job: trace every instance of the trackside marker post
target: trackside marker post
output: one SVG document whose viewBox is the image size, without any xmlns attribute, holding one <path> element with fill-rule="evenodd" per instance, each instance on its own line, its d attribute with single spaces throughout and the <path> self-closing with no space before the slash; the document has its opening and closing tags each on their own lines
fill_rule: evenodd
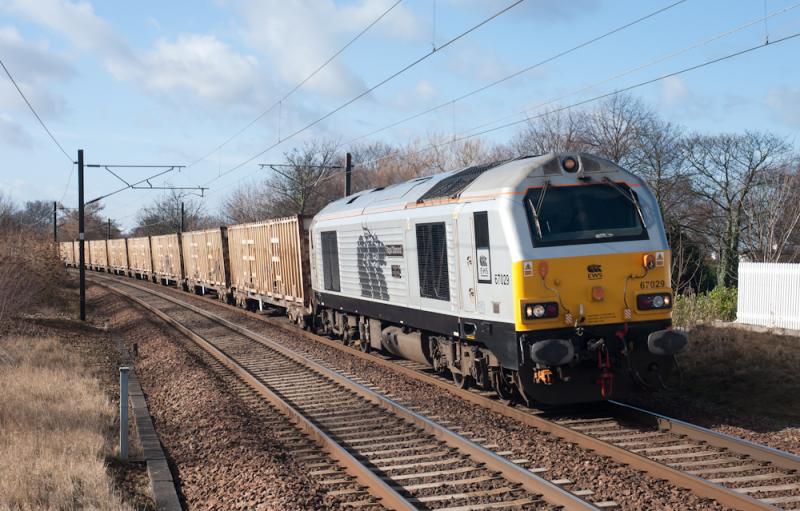
<svg viewBox="0 0 800 511">
<path fill-rule="evenodd" d="M 129 367 L 119 367 L 120 377 L 120 420 L 119 443 L 120 460 L 126 460 L 128 456 L 128 377 Z"/>
</svg>

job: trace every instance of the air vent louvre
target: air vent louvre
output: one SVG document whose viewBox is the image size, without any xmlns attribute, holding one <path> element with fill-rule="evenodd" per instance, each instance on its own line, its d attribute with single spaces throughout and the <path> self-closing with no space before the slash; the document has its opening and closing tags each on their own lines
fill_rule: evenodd
<svg viewBox="0 0 800 511">
<path fill-rule="evenodd" d="M 416 231 L 420 292 L 421 297 L 446 301 L 450 300 L 446 229 L 444 221 L 439 223 L 416 224 Z"/>
<path fill-rule="evenodd" d="M 503 160 L 482 165 L 470 167 L 445 178 L 437 183 L 419 199 L 419 202 L 436 199 L 457 198 L 463 191 L 467 187 L 484 172 L 505 162 Z"/>
</svg>

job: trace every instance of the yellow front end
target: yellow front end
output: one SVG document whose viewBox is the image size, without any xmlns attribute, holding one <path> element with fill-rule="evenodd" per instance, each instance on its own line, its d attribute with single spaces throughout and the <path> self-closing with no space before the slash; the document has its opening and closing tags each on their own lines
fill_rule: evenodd
<svg viewBox="0 0 800 511">
<path fill-rule="evenodd" d="M 609 254 L 520 261 L 514 263 L 512 280 L 516 307 L 515 315 L 516 331 L 521 332 L 562 328 L 661 320 L 669 320 L 671 316 L 671 301 L 662 308 L 640 311 L 637 306 L 637 294 L 671 293 L 670 251 Z M 552 301 L 558 304 L 558 316 L 528 319 L 524 315 L 525 305 Z"/>
</svg>

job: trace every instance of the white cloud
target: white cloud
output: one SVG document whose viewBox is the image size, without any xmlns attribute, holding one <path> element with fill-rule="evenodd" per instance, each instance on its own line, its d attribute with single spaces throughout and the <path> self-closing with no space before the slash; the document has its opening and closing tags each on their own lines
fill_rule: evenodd
<svg viewBox="0 0 800 511">
<path fill-rule="evenodd" d="M 281 79 L 292 84 L 301 81 L 331 56 L 363 27 L 367 26 L 392 4 L 392 0 L 362 0 L 354 4 L 339 6 L 332 0 L 300 0 L 289 2 L 282 0 L 240 0 L 236 4 L 244 23 L 241 30 L 242 36 L 254 48 L 268 55 Z M 366 88 L 362 78 L 346 65 L 339 56 L 304 86 L 305 90 L 312 90 L 326 95 L 339 96 L 350 95 Z M 355 44 L 364 45 L 367 38 L 378 36 L 395 40 L 414 40 L 420 36 L 419 25 L 410 10 L 401 5 L 396 7 Z"/>
<path fill-rule="evenodd" d="M 0 113 L 0 143 L 11 147 L 20 148 L 30 148 L 32 145 L 32 137 L 27 133 L 23 127 L 7 114 Z"/>
<path fill-rule="evenodd" d="M 254 57 L 238 53 L 227 44 L 210 35 L 184 34 L 171 41 L 159 38 L 152 48 L 143 52 L 133 47 L 106 21 L 95 14 L 91 4 L 79 1 L 74 3 L 68 0 L 12 0 L 2 5 L 8 10 L 46 27 L 65 37 L 77 48 L 98 54 L 109 72 L 118 80 L 142 84 L 147 91 L 182 99 L 188 93 L 200 99 L 219 103 L 246 102 L 251 100 L 259 84 L 258 63 Z"/>
<path fill-rule="evenodd" d="M 669 77 L 663 80 L 662 85 L 662 100 L 665 105 L 672 106 L 680 102 L 688 96 L 688 91 L 683 81 L 678 77 L 672 76 L 674 77 Z"/>
<path fill-rule="evenodd" d="M 775 88 L 769 91 L 766 100 L 775 117 L 788 124 L 795 127 L 800 126 L 800 87 L 794 87 L 784 86 Z"/>
<path fill-rule="evenodd" d="M 62 112 L 65 104 L 62 97 L 50 93 L 50 87 L 53 83 L 67 79 L 72 76 L 74 72 L 67 58 L 50 50 L 46 42 L 30 42 L 24 40 L 15 27 L 0 27 L 0 54 L 23 92 L 42 116 L 49 117 L 56 116 Z M 0 86 L 0 108 L 21 110 L 27 108 L 12 85 L 7 80 L 1 79 L 9 85 Z"/>
</svg>

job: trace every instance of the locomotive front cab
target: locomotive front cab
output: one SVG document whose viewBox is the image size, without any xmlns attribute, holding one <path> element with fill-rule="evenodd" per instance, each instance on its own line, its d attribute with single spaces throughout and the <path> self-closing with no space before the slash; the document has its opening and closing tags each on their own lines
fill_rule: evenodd
<svg viewBox="0 0 800 511">
<path fill-rule="evenodd" d="M 670 281 L 670 256 L 657 204 L 646 184 L 609 162 L 584 155 L 552 159 L 566 171 L 556 178 L 544 178 L 526 190 L 523 202 L 528 231 L 521 241 L 531 243 L 526 253 L 533 256 L 514 263 L 513 274 L 516 331 L 520 348 L 520 364 L 517 384 L 526 400 L 547 404 L 605 399 L 624 396 L 638 386 L 661 387 L 671 379 L 676 367 L 674 355 L 686 345 L 685 337 L 671 330 L 672 291 Z M 591 176 L 584 170 L 588 167 L 596 171 Z"/>
</svg>

